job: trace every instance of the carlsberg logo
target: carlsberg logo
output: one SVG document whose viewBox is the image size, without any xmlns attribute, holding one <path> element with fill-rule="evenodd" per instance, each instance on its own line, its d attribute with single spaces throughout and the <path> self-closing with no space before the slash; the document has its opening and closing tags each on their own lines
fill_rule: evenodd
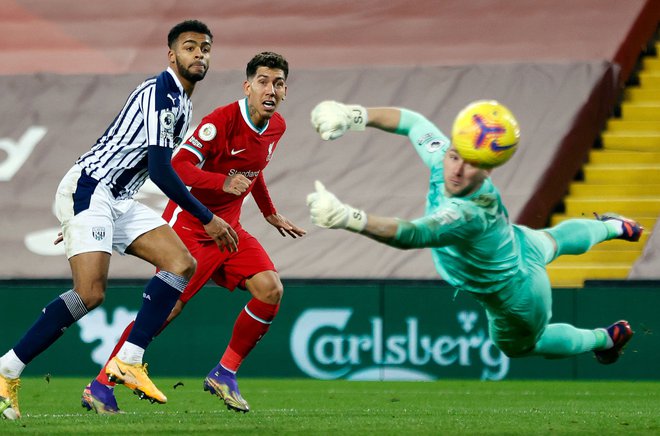
<svg viewBox="0 0 660 436">
<path fill-rule="evenodd" d="M 370 332 L 347 332 L 346 327 L 353 313 L 353 309 L 347 308 L 331 309 L 308 309 L 302 313 L 293 326 L 290 340 L 292 356 L 299 368 L 309 376 L 320 379 L 331 379 L 344 378 L 356 380 L 433 380 L 442 375 L 444 367 L 456 366 L 480 370 L 480 378 L 486 380 L 501 380 L 508 374 L 510 360 L 496 348 L 483 329 L 474 330 L 479 315 L 473 311 L 459 311 L 456 318 L 464 334 L 457 336 L 442 335 L 434 337 L 423 332 L 423 327 L 417 317 L 409 317 L 401 327 L 401 333 L 384 337 L 383 320 L 379 317 L 370 318 Z"/>
</svg>

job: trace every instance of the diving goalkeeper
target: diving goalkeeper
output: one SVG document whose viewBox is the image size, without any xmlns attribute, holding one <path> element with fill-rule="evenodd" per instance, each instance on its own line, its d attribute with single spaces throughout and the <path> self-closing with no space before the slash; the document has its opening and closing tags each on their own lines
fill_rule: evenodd
<svg viewBox="0 0 660 436">
<path fill-rule="evenodd" d="M 312 222 L 319 227 L 348 230 L 400 249 L 430 248 L 436 269 L 443 279 L 459 291 L 466 291 L 481 304 L 487 313 L 490 337 L 499 349 L 511 358 L 538 355 L 548 358 L 561 358 L 593 351 L 600 364 L 611 364 L 617 361 L 624 347 L 634 334 L 628 322 L 621 320 L 606 328 L 582 329 L 564 323 L 550 323 L 552 299 L 550 283 L 545 266 L 560 255 L 584 253 L 596 244 L 612 239 L 638 241 L 643 230 L 636 221 L 613 214 L 602 214 L 594 220 L 582 219 L 567 220 L 552 228 L 537 230 L 510 223 L 499 193 L 490 178 L 492 169 L 464 159 L 453 142 L 425 117 L 411 110 L 390 107 L 378 108 L 324 101 L 315 107 L 311 115 L 312 124 L 324 140 L 336 140 L 349 130 L 362 131 L 368 126 L 407 137 L 422 160 L 431 171 L 424 216 L 413 221 L 373 215 L 343 203 L 320 182 L 316 182 L 316 190 L 307 197 Z M 504 124 L 504 132 L 518 127 L 513 117 Z M 462 111 L 454 124 L 465 123 L 461 118 Z"/>
</svg>

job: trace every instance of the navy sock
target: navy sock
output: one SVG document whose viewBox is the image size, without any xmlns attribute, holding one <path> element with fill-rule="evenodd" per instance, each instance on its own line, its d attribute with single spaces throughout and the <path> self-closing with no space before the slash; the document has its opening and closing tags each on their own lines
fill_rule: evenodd
<svg viewBox="0 0 660 436">
<path fill-rule="evenodd" d="M 16 355 L 24 364 L 27 364 L 44 351 L 60 337 L 67 328 L 87 313 L 87 309 L 77 293 L 72 290 L 64 293 L 49 303 L 42 311 L 41 315 L 13 348 Z"/>
<path fill-rule="evenodd" d="M 160 330 L 180 296 L 188 281 L 180 276 L 168 272 L 160 271 L 148 283 L 143 294 L 143 304 L 137 315 L 133 328 L 126 341 L 145 349 Z"/>
</svg>

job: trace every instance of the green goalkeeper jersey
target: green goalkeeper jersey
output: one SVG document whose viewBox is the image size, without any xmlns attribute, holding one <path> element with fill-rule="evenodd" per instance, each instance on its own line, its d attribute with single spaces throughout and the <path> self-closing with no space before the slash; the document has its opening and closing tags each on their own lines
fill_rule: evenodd
<svg viewBox="0 0 660 436">
<path fill-rule="evenodd" d="M 464 197 L 449 197 L 445 191 L 443 173 L 443 158 L 450 145 L 450 140 L 430 121 L 418 113 L 402 109 L 400 122 L 396 133 L 408 136 L 418 154 L 430 170 L 429 188 L 426 201 L 425 216 L 410 222 L 400 222 L 395 245 L 410 248 L 430 247 L 436 268 L 442 278 L 457 289 L 480 293 L 496 292 L 514 281 L 522 267 L 520 244 L 525 244 L 522 232 L 510 223 L 507 211 L 502 202 L 500 194 L 489 177 L 476 192 Z"/>
</svg>

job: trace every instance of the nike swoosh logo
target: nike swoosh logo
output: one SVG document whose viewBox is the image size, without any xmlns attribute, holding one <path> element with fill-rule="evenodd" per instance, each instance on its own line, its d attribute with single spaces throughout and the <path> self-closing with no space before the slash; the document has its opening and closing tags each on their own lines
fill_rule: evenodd
<svg viewBox="0 0 660 436">
<path fill-rule="evenodd" d="M 243 149 L 235 150 L 232 148 L 231 152 L 230 150 L 231 155 L 236 155 L 246 150 L 247 149 Z"/>
</svg>

